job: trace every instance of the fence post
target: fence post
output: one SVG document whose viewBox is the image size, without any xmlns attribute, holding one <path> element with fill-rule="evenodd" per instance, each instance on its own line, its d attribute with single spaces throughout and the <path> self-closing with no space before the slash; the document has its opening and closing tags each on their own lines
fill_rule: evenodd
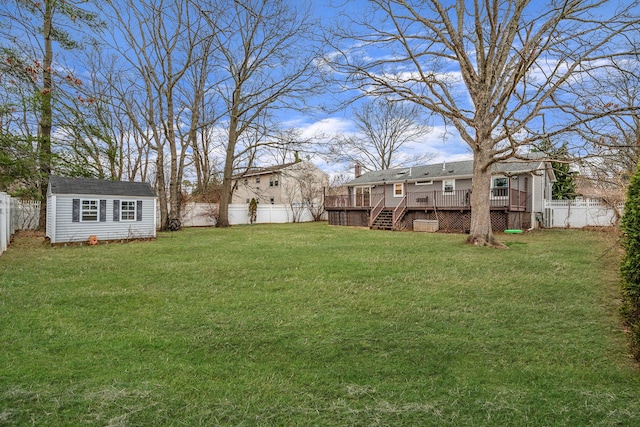
<svg viewBox="0 0 640 427">
<path fill-rule="evenodd" d="M 0 192 L 0 254 L 2 254 L 7 248 L 9 241 L 10 215 L 9 211 L 10 207 L 10 198 L 5 192 Z"/>
</svg>

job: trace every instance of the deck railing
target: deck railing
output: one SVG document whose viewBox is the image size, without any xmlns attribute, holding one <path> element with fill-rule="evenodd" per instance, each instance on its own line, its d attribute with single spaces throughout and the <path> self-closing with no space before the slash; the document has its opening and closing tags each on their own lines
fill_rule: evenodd
<svg viewBox="0 0 640 427">
<path fill-rule="evenodd" d="M 369 223 L 369 227 L 371 227 L 384 208 L 384 198 L 380 198 L 378 202 L 373 208 L 373 209 L 370 214 Z"/>
<path fill-rule="evenodd" d="M 405 195 L 401 201 L 396 207 L 393 212 L 392 216 L 392 220 L 393 228 L 396 229 L 400 220 L 402 219 L 404 215 L 408 208 L 407 206 L 408 200 L 408 195 Z"/>
<path fill-rule="evenodd" d="M 414 192 L 408 192 L 401 202 L 396 199 L 388 207 L 395 207 L 400 203 L 405 205 L 407 209 L 414 209 L 418 208 L 431 209 L 450 209 L 454 208 L 469 209 L 471 200 L 471 190 L 457 190 L 448 192 L 440 191 Z M 523 211 L 526 209 L 527 197 L 527 192 L 521 190 L 511 189 L 507 192 L 504 188 L 497 192 L 493 192 L 490 196 L 490 206 L 493 208 L 502 208 Z M 382 195 L 377 195 L 370 196 L 370 206 L 366 206 L 356 205 L 353 196 L 346 195 L 328 196 L 325 197 L 325 208 L 329 209 L 334 208 L 371 208 L 377 205 L 383 199 Z"/>
</svg>

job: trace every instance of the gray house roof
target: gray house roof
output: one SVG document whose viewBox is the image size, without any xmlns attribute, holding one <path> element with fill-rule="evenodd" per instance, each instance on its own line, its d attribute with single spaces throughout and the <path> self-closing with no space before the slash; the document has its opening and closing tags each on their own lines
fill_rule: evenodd
<svg viewBox="0 0 640 427">
<path fill-rule="evenodd" d="M 54 176 L 50 176 L 49 183 L 51 194 L 68 194 L 91 195 L 118 196 L 145 197 L 157 197 L 150 184 L 145 182 L 133 182 L 119 181 L 103 180 L 83 178 L 71 178 Z"/>
<path fill-rule="evenodd" d="M 279 172 L 296 165 L 301 166 L 312 167 L 324 173 L 316 166 L 312 162 L 304 161 L 300 160 L 279 165 L 270 166 L 266 167 L 258 167 L 252 168 L 240 174 L 234 175 L 232 178 L 236 180 L 249 177 L 258 176 Z"/>
<path fill-rule="evenodd" d="M 285 164 L 266 167 L 261 167 L 253 168 L 240 175 L 234 176 L 234 179 L 245 177 L 255 176 L 274 173 L 287 168 L 299 162 L 290 162 Z"/>
<path fill-rule="evenodd" d="M 351 186 L 358 185 L 380 183 L 427 181 L 434 180 L 471 178 L 473 174 L 473 160 L 467 160 L 465 161 L 448 162 L 429 165 L 409 167 L 367 172 L 351 181 L 347 185 Z M 529 173 L 544 168 L 544 162 L 541 160 L 534 160 L 530 161 L 510 161 L 494 164 L 492 168 L 492 173 L 499 174 L 514 175 L 518 174 Z"/>
</svg>

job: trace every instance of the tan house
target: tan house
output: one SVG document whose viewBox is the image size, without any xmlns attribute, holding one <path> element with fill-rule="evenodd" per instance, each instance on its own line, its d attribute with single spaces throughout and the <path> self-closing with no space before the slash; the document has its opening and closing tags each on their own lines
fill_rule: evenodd
<svg viewBox="0 0 640 427">
<path fill-rule="evenodd" d="M 235 178 L 232 200 L 233 204 L 249 203 L 252 198 L 256 199 L 259 204 L 284 204 L 292 207 L 309 206 L 322 206 L 324 190 L 329 184 L 328 175 L 310 162 L 304 161 L 298 161 L 275 166 L 251 169 L 242 175 Z"/>
</svg>

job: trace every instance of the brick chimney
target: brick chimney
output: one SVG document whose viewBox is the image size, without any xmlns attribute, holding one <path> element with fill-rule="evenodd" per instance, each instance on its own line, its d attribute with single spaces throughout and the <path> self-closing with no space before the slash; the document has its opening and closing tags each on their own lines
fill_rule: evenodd
<svg viewBox="0 0 640 427">
<path fill-rule="evenodd" d="M 358 163 L 356 163 L 355 166 L 355 171 L 354 169 L 355 174 L 355 178 L 357 178 L 361 176 L 362 174 L 362 166 Z"/>
</svg>

